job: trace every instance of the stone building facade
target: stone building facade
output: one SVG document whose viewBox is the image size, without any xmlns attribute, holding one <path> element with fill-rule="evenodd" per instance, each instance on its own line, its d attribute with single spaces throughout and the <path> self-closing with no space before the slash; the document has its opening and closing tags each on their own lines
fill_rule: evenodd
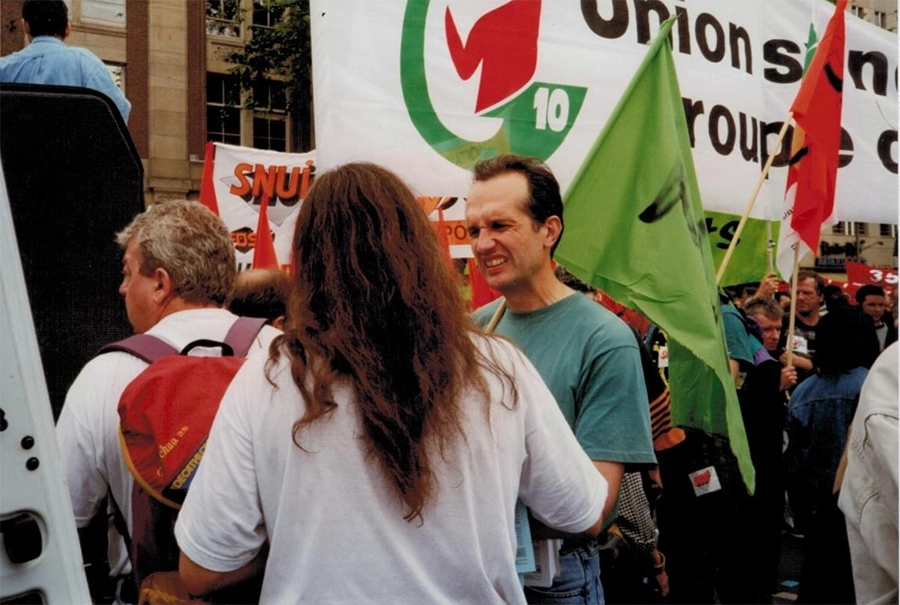
<svg viewBox="0 0 900 605">
<path fill-rule="evenodd" d="M 291 151 L 306 151 L 312 148 L 312 115 L 310 110 L 289 116 L 275 94 L 270 106 L 247 110 L 225 107 L 222 90 L 231 83 L 230 65 L 223 59 L 242 44 L 248 35 L 251 17 L 256 20 L 264 3 L 259 0 L 68 0 L 71 34 L 66 43 L 88 48 L 106 63 L 133 105 L 128 128 L 145 168 L 145 202 L 176 197 L 196 197 L 199 190 L 205 144 L 208 139 L 249 146 Z M 27 43 L 20 23 L 22 0 L 0 1 L 0 56 L 21 49 Z"/>
</svg>

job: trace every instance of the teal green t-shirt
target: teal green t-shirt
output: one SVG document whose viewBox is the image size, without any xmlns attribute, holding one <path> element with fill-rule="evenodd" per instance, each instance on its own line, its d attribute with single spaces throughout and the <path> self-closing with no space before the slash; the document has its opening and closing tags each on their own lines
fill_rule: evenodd
<svg viewBox="0 0 900 605">
<path fill-rule="evenodd" d="M 507 310 L 496 328 L 496 333 L 504 335 L 516 343 L 536 368 L 552 393 L 581 446 L 592 460 L 620 462 L 627 466 L 656 464 L 652 443 L 648 401 L 637 340 L 629 327 L 608 310 L 579 292 L 547 307 L 532 312 L 518 313 Z M 489 322 L 500 302 L 496 301 L 475 311 L 472 318 L 482 327 Z"/>
<path fill-rule="evenodd" d="M 723 305 L 721 308 L 728 355 L 729 358 L 750 366 L 755 365 L 757 351 L 763 347 L 762 343 L 748 333 L 745 321 L 741 316 L 741 312 L 732 305 Z"/>
</svg>

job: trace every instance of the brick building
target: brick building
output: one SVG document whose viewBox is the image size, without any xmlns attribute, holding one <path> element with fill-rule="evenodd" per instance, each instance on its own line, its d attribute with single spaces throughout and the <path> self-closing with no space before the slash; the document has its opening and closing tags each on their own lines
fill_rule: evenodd
<svg viewBox="0 0 900 605">
<path fill-rule="evenodd" d="M 266 27 L 272 17 L 263 0 L 67 0 L 72 33 L 66 43 L 88 48 L 105 62 L 133 105 L 128 127 L 145 168 L 145 201 L 198 195 L 205 143 L 208 139 L 253 147 L 289 151 L 307 151 L 313 147 L 312 114 L 308 107 L 288 116 L 281 83 L 274 81 L 256 94 L 257 106 L 252 110 L 226 107 L 225 96 L 233 78 L 225 58 L 250 36 L 250 26 Z M 20 23 L 22 0 L 0 1 L 0 56 L 21 49 L 27 43 Z"/>
</svg>

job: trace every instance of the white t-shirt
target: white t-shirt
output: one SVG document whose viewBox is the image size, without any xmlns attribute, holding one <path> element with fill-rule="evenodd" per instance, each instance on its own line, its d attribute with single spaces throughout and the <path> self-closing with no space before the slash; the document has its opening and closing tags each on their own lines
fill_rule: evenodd
<svg viewBox="0 0 900 605">
<path fill-rule="evenodd" d="M 246 362 L 228 389 L 212 430 L 206 453 L 176 524 L 176 537 L 183 552 L 202 567 L 221 572 L 238 569 L 252 560 L 266 540 L 271 545 L 262 592 L 262 603 L 479 603 L 525 603 L 515 566 L 514 508 L 519 497 L 548 525 L 574 534 L 585 530 L 598 520 L 609 487 L 575 439 L 553 398 L 530 362 L 506 341 L 479 339 L 479 345 L 515 377 L 519 398 L 514 408 L 509 385 L 485 372 L 492 393 L 488 421 L 485 404 L 470 393 L 462 402 L 465 437 L 431 461 L 439 484 L 434 499 L 423 511 L 423 521 L 406 522 L 399 496 L 380 472 L 364 439 L 352 389 L 346 384 L 334 388 L 335 410 L 296 435 L 302 449 L 292 441 L 292 426 L 306 408 L 284 359 L 270 373 L 276 387 L 266 381 L 263 359 Z"/>
<path fill-rule="evenodd" d="M 133 480 L 122 458 L 118 432 L 119 423 L 118 404 L 122 393 L 129 383 L 147 367 L 147 363 L 128 353 L 110 352 L 96 357 L 86 364 L 69 389 L 56 429 L 65 476 L 73 506 L 77 528 L 85 527 L 97 511 L 102 500 L 110 492 L 121 510 L 131 532 L 131 495 Z M 200 339 L 223 340 L 237 316 L 226 310 L 210 308 L 177 312 L 165 317 L 146 333 L 166 341 L 180 351 L 190 342 Z M 128 572 L 127 552 L 121 539 L 111 540 L 110 549 L 111 576 Z M 267 357 L 269 343 L 281 331 L 265 325 L 258 335 L 247 356 Z"/>
</svg>

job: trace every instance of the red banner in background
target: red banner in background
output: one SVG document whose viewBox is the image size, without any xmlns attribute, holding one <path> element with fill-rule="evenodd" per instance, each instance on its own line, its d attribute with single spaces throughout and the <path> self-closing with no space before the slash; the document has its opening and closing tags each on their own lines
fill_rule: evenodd
<svg viewBox="0 0 900 605">
<path fill-rule="evenodd" d="M 896 288 L 898 283 L 898 270 L 894 268 L 878 268 L 848 260 L 845 264 L 848 282 L 862 285 L 865 284 L 877 285 L 887 290 L 892 290 Z"/>
</svg>

